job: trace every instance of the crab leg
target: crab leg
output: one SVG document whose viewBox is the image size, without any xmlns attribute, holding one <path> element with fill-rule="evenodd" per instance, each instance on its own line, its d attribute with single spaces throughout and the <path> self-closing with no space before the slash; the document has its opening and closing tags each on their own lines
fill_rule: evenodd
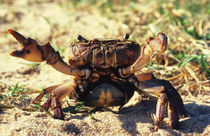
<svg viewBox="0 0 210 136">
<path fill-rule="evenodd" d="M 44 89 L 32 102 L 32 104 L 35 104 L 41 101 L 41 100 L 44 96 L 45 94 L 49 94 L 56 88 L 60 86 L 61 85 L 53 85 L 55 86 L 51 86 Z M 50 108 L 51 104 L 51 98 L 49 97 L 45 103 L 44 102 L 43 107 L 47 110 Z M 41 112 L 44 110 L 40 109 Z"/>
<path fill-rule="evenodd" d="M 142 48 L 142 50 L 140 56 L 133 65 L 130 66 L 125 68 L 119 69 L 119 74 L 120 72 L 121 77 L 127 77 L 127 76 L 136 72 L 140 70 L 150 62 L 152 58 L 153 58 L 158 54 L 160 54 L 164 52 L 167 48 L 167 36 L 165 34 L 161 33 L 160 33 L 155 37 L 157 38 L 149 38 L 149 39 L 146 46 L 145 44 Z"/>
<path fill-rule="evenodd" d="M 154 75 L 151 73 L 142 73 L 138 74 L 140 73 L 135 73 L 135 75 L 139 81 L 145 81 L 153 79 L 155 79 Z"/>
<path fill-rule="evenodd" d="M 40 102 L 40 101 L 44 96 L 46 94 L 50 94 L 53 90 L 59 86 L 61 85 L 53 85 L 55 86 L 51 86 L 44 89 L 32 102 L 34 104 L 38 102 Z"/>
<path fill-rule="evenodd" d="M 55 52 L 50 43 L 44 44 L 46 45 L 41 46 L 34 40 L 30 38 L 27 39 L 23 36 L 17 32 L 13 30 L 9 29 L 8 31 L 13 35 L 15 39 L 19 42 L 21 49 L 19 50 L 14 51 L 10 53 L 11 56 L 18 57 L 29 61 L 36 62 L 40 62 L 47 61 L 47 63 L 57 70 L 65 74 L 69 75 L 78 76 L 86 78 L 89 76 L 90 72 L 88 69 L 80 69 L 72 68 L 62 60 L 58 52 Z"/>
<path fill-rule="evenodd" d="M 54 112 L 54 118 L 59 119 L 63 119 L 64 116 L 61 108 L 61 104 L 60 102 L 64 97 L 68 96 L 70 97 L 75 89 L 76 85 L 76 83 L 71 81 L 71 82 L 64 83 L 64 84 L 60 86 L 53 90 L 53 92 L 51 94 L 52 99 L 51 101 L 51 105 Z"/>
<path fill-rule="evenodd" d="M 50 95 L 46 101 L 43 105 L 44 108 L 48 110 L 51 106 L 54 112 L 54 118 L 59 119 L 63 119 L 64 117 L 61 107 L 61 101 L 64 97 L 68 96 L 70 97 L 76 86 L 76 84 L 73 80 L 73 82 L 71 81 L 67 81 L 69 82 L 66 82 L 61 85 L 57 85 L 46 88 L 43 92 L 43 93 L 38 96 L 37 97 L 37 98 L 32 102 L 35 103 L 39 102 L 44 95 L 45 94 L 50 94 Z"/>
<path fill-rule="evenodd" d="M 153 79 L 141 82 L 136 77 L 132 76 L 131 75 L 128 79 L 128 81 L 132 83 L 139 89 L 139 93 L 143 93 L 148 96 L 153 97 L 158 99 L 157 105 L 156 108 L 156 116 L 155 114 L 156 120 L 156 125 L 155 129 L 157 130 L 161 121 L 163 120 L 166 114 L 166 109 L 168 104 L 168 109 L 169 123 L 170 127 L 175 129 L 179 127 L 179 118 L 182 118 L 187 116 L 187 111 L 185 110 L 183 102 L 180 96 L 176 90 L 170 83 L 170 82 L 165 80 Z"/>
<path fill-rule="evenodd" d="M 166 93 L 160 93 L 159 99 L 158 99 L 156 107 L 156 112 L 155 116 L 156 118 L 155 123 L 156 125 L 155 130 L 157 131 L 159 127 L 160 123 L 164 118 L 165 117 L 167 112 L 166 110 L 168 102 L 168 99 Z M 175 117 L 176 121 L 176 124 L 178 125 L 179 124 L 178 120 L 180 119 Z M 174 126 L 171 125 L 171 123 L 170 123 L 170 127 L 173 128 L 178 128 L 178 126 Z M 172 119 L 173 121 L 173 118 L 169 118 Z"/>
</svg>

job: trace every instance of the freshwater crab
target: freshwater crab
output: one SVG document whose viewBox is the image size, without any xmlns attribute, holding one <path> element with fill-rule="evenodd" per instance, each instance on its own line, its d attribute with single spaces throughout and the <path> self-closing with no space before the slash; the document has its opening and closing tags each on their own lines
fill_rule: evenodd
<svg viewBox="0 0 210 136">
<path fill-rule="evenodd" d="M 84 102 L 88 106 L 100 107 L 111 106 L 122 106 L 126 104 L 136 91 L 140 94 L 146 95 L 150 97 L 154 97 L 158 99 L 156 109 L 156 115 L 155 113 L 156 120 L 155 122 L 157 130 L 160 123 L 164 118 L 167 112 L 167 108 L 168 106 L 169 126 L 172 128 L 177 129 L 179 126 L 179 118 L 186 116 L 186 111 L 182 100 L 176 89 L 175 90 L 169 81 L 157 79 L 150 73 L 143 73 L 139 74 L 139 71 L 150 62 L 153 57 L 164 52 L 167 48 L 167 36 L 161 32 L 154 38 L 149 38 L 147 44 L 141 47 L 138 43 L 128 40 L 129 36 L 127 33 L 123 39 L 100 39 L 88 40 L 79 35 L 78 38 L 78 42 L 75 42 L 68 46 L 68 64 L 63 61 L 58 52 L 55 51 L 49 43 L 41 46 L 34 40 L 30 38 L 26 38 L 14 30 L 8 30 L 20 44 L 21 50 L 16 50 L 10 53 L 11 56 L 22 58 L 29 61 L 36 62 L 41 62 L 45 61 L 55 69 L 65 74 L 74 76 L 74 80 L 65 82 L 62 84 L 55 85 L 44 89 L 42 93 L 36 97 L 33 103 L 39 102 L 45 94 L 50 94 L 47 100 L 42 106 L 48 110 L 51 106 L 54 113 L 54 118 L 59 119 L 64 119 L 64 115 L 61 108 L 61 101 L 65 96 L 74 97 L 74 99 Z"/>
</svg>

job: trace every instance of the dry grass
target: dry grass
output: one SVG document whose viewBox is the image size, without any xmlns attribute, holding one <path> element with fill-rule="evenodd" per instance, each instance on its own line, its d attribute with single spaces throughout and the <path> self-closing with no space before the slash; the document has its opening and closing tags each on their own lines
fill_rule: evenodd
<svg viewBox="0 0 210 136">
<path fill-rule="evenodd" d="M 165 54 L 158 56 L 156 60 L 147 66 L 143 71 L 150 71 L 157 75 L 157 77 L 170 80 L 181 94 L 188 95 L 195 97 L 199 95 L 208 95 L 210 92 L 210 64 L 209 66 L 210 58 L 209 56 L 210 52 L 209 41 L 210 37 L 209 8 L 209 3 L 207 0 L 203 0 L 200 2 L 192 1 L 188 3 L 186 0 L 180 0 L 162 1 L 164 0 L 154 1 L 150 0 L 146 1 L 130 0 L 120 1 L 116 0 L 112 1 L 106 0 L 99 1 L 93 0 L 89 1 L 83 0 L 75 1 L 77 0 L 69 1 L 67 0 L 63 1 L 53 1 L 58 4 L 62 10 L 68 16 L 72 16 L 74 13 L 84 11 L 88 14 L 98 14 L 98 16 L 102 16 L 115 21 L 115 24 L 108 24 L 101 22 L 102 28 L 118 27 L 112 32 L 103 33 L 103 37 L 120 37 L 126 33 L 131 33 L 131 39 L 144 44 L 148 37 L 153 36 L 159 32 L 165 32 L 169 38 L 169 47 Z M 53 18 L 43 16 L 43 18 L 47 23 L 50 28 L 50 33 L 45 38 L 54 43 L 54 48 L 62 53 L 64 52 L 64 43 L 61 42 L 61 46 L 57 46 L 57 39 L 70 32 L 63 26 L 53 22 Z M 24 13 L 19 12 L 15 9 L 0 16 L 0 22 L 2 26 L 0 30 L 0 34 L 4 36 L 7 41 L 7 28 L 12 28 L 19 29 L 17 22 L 22 19 Z M 15 3 L 14 1 L 6 1 L 2 0 L 0 3 L 6 6 Z M 36 0 L 34 3 L 28 2 L 27 5 L 34 4 L 39 5 L 43 1 Z M 39 66 L 36 64 L 31 64 L 35 67 Z M 93 34 L 95 30 L 87 30 L 92 32 Z M 4 99 L 2 94 L 0 99 Z M 47 4 L 49 1 L 45 1 Z M 39 39 L 38 35 L 36 39 Z"/>
<path fill-rule="evenodd" d="M 17 44 L 12 39 L 7 32 L 7 28 L 12 28 L 41 42 L 50 41 L 60 53 L 64 53 L 65 45 L 69 45 L 69 40 L 74 41 L 79 33 L 90 39 L 97 38 L 117 38 L 121 37 L 126 33 L 130 33 L 130 39 L 142 43 L 146 43 L 148 37 L 156 35 L 159 31 L 165 33 L 169 38 L 168 50 L 162 55 L 158 57 L 141 71 L 153 72 L 159 78 L 169 80 L 183 97 L 192 97 L 196 99 L 202 99 L 202 96 L 206 96 L 210 95 L 210 24 L 210 9 L 208 0 L 202 0 L 198 1 L 194 0 L 189 1 L 187 0 L 159 0 L 155 1 L 151 0 L 126 0 L 122 1 L 116 0 L 65 0 L 61 1 L 57 0 L 36 0 L 32 1 L 10 0 L 0 0 L 0 33 L 0 53 L 8 54 L 14 47 L 2 45 L 12 45 Z M 24 109 L 31 99 L 29 99 L 30 95 L 39 91 L 23 86 L 18 86 L 17 82 L 20 82 L 23 77 L 25 82 L 28 78 L 26 74 L 36 77 L 40 73 L 40 69 L 46 64 L 27 64 L 26 70 L 12 72 L 7 69 L 1 71 L 0 80 L 0 108 L 13 108 L 14 104 L 18 108 L 25 110 L 35 110 L 33 109 Z M 20 79 L 13 75 L 17 74 L 22 75 Z M 11 58 L 7 58 L 4 62 L 6 68 L 6 62 Z M 16 83 L 10 81 L 18 78 Z M 55 2 L 56 6 L 50 5 Z M 43 87 L 40 83 L 38 87 Z M 3 64 L 0 68 L 4 69 Z M 11 72 L 9 76 L 6 73 Z M 45 11 L 43 14 L 41 10 Z"/>
</svg>

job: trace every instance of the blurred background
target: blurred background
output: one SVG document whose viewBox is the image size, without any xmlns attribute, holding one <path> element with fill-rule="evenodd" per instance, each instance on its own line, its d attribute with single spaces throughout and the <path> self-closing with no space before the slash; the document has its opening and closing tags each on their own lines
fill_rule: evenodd
<svg viewBox="0 0 210 136">
<path fill-rule="evenodd" d="M 191 100 L 194 102 L 199 100 L 205 107 L 194 107 L 195 111 L 202 111 L 198 114 L 209 113 L 210 93 L 210 14 L 210 0 L 116 0 L 26 0 L 0 0 L 0 82 L 0 102 L 9 101 L 4 98 L 11 98 L 9 94 L 19 92 L 16 91 L 18 83 L 23 84 L 29 87 L 37 87 L 41 88 L 56 84 L 63 79 L 69 79 L 69 76 L 66 77 L 45 64 L 46 63 L 28 63 L 23 60 L 9 57 L 9 53 L 17 48 L 17 43 L 13 37 L 7 32 L 8 28 L 13 29 L 26 36 L 30 37 L 43 44 L 49 41 L 58 52 L 64 57 L 66 46 L 75 41 L 79 34 L 89 39 L 100 38 L 110 38 L 117 39 L 123 37 L 126 33 L 130 33 L 130 40 L 134 40 L 142 45 L 146 42 L 149 37 L 153 37 L 159 32 L 165 33 L 168 37 L 168 50 L 162 55 L 157 57 L 140 72 L 153 72 L 157 78 L 169 80 L 181 95 L 184 101 Z M 186 132 L 193 133 L 197 128 L 200 135 L 209 123 L 202 125 L 196 123 L 203 121 L 195 118 L 200 121 L 191 121 L 190 124 L 195 124 L 199 127 L 192 127 L 184 126 L 191 131 L 180 131 L 174 134 L 182 134 Z M 194 105 L 188 105 L 186 109 L 192 109 Z M 9 85 L 9 90 L 4 88 L 4 84 Z"/>
<path fill-rule="evenodd" d="M 99 38 L 120 38 L 128 32 L 130 35 L 130 39 L 140 43 L 145 43 L 150 36 L 154 36 L 159 32 L 165 33 L 169 38 L 169 44 L 168 49 L 164 55 L 158 56 L 156 60 L 148 65 L 146 69 L 148 71 L 154 72 L 158 77 L 170 80 L 181 90 L 189 92 L 193 95 L 197 95 L 199 93 L 205 93 L 210 90 L 209 88 L 210 70 L 209 61 L 210 47 L 210 25 L 209 20 L 210 8 L 210 4 L 208 0 L 202 0 L 198 1 L 194 0 L 159 0 L 155 1 L 151 0 L 99 0 L 65 0 L 61 1 L 57 0 L 0 0 L 0 45 L 5 45 L 6 43 L 11 42 L 12 37 L 7 34 L 7 29 L 11 28 L 27 36 L 29 36 L 41 43 L 51 42 L 57 50 L 64 54 L 65 47 L 75 40 L 78 34 L 82 35 L 88 39 Z M 2 50 L 2 52 L 7 52 L 10 50 Z"/>
</svg>

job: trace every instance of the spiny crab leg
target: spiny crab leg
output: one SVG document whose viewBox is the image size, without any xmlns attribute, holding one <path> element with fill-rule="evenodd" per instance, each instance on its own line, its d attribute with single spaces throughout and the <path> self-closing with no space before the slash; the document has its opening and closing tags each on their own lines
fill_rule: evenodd
<svg viewBox="0 0 210 136">
<path fill-rule="evenodd" d="M 163 53 L 167 48 L 167 37 L 166 35 L 162 33 L 157 33 L 159 34 L 155 37 L 157 38 L 149 38 L 147 45 L 143 46 L 142 49 L 140 57 L 137 59 L 135 63 L 130 66 L 125 68 L 119 69 L 119 74 L 120 72 L 121 77 L 126 77 L 126 76 L 134 73 L 140 70 L 149 63 L 152 59 L 153 58 L 157 55 Z"/>
<path fill-rule="evenodd" d="M 40 62 L 47 61 L 47 63 L 57 70 L 65 74 L 70 75 L 77 76 L 85 78 L 88 78 L 90 74 L 90 70 L 86 69 L 80 69 L 72 68 L 62 60 L 58 52 L 55 52 L 50 43 L 44 44 L 46 45 L 41 46 L 34 40 L 30 38 L 27 39 L 23 36 L 17 32 L 11 29 L 7 30 L 13 35 L 15 39 L 19 42 L 21 49 L 19 50 L 14 51 L 10 53 L 11 56 L 18 57 L 29 61 L 36 62 Z"/>
</svg>

